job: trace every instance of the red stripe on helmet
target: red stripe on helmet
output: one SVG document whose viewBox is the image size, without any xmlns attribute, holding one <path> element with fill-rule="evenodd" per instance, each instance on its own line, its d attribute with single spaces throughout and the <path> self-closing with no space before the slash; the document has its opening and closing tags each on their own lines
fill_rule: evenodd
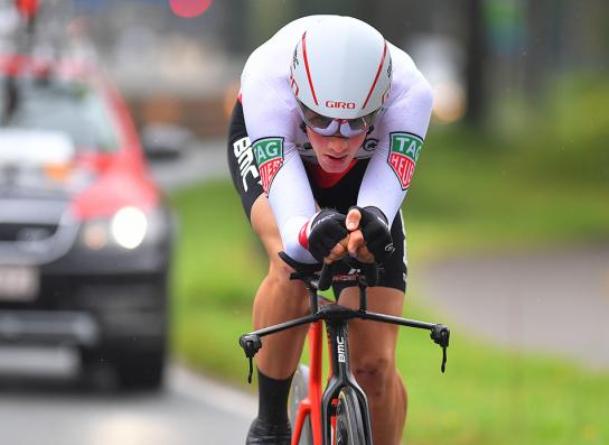
<svg viewBox="0 0 609 445">
<path fill-rule="evenodd" d="M 377 83 L 383 66 L 387 51 L 387 46 L 386 41 L 384 47 L 384 48 L 381 60 L 378 68 L 373 83 L 371 87 L 364 103 L 361 109 L 365 108 L 368 102 Z"/>
<path fill-rule="evenodd" d="M 304 32 L 302 38 L 302 46 L 304 62 L 308 80 L 314 101 L 316 105 L 319 105 L 316 94 L 314 88 L 310 72 L 307 54 L 306 45 L 306 32 Z"/>
</svg>

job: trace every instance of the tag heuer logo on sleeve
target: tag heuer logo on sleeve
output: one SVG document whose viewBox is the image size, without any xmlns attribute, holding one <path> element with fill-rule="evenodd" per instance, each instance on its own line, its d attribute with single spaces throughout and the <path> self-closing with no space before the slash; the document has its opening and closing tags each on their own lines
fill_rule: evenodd
<svg viewBox="0 0 609 445">
<path fill-rule="evenodd" d="M 254 142 L 253 147 L 256 160 L 260 174 L 264 191 L 268 194 L 272 182 L 275 176 L 283 164 L 283 138 L 277 137 L 262 138 Z"/>
<path fill-rule="evenodd" d="M 403 190 L 408 189 L 414 173 L 415 166 L 420 154 L 423 144 L 423 140 L 419 137 L 410 133 L 400 132 L 395 132 L 390 134 L 390 149 L 388 158 L 388 162 L 396 175 L 400 183 Z"/>
</svg>

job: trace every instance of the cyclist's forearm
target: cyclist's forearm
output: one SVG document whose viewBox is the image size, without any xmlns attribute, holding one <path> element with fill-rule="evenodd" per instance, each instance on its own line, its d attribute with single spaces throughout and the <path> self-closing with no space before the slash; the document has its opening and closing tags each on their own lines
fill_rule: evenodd
<svg viewBox="0 0 609 445">
<path fill-rule="evenodd" d="M 358 196 L 357 205 L 361 207 L 373 206 L 380 209 L 391 223 L 399 210 L 412 180 L 416 164 L 421 152 L 431 115 L 433 99 L 431 89 L 428 83 L 421 77 L 404 95 L 394 98 L 384 117 L 383 127 L 385 136 L 380 140 L 364 176 Z"/>
<path fill-rule="evenodd" d="M 315 201 L 301 160 L 298 156 L 286 157 L 285 163 L 275 177 L 271 185 L 268 197 L 281 235 L 284 251 L 291 257 L 298 262 L 311 264 L 317 262 L 300 240 L 301 230 L 308 223 L 310 219 L 317 211 Z"/>
</svg>

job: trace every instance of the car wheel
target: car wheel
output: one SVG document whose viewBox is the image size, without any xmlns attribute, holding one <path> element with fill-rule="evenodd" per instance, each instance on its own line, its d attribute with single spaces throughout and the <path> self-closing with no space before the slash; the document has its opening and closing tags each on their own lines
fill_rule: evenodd
<svg viewBox="0 0 609 445">
<path fill-rule="evenodd" d="M 116 367 L 119 383 L 122 389 L 131 390 L 137 389 L 142 390 L 157 390 L 162 387 L 166 358 L 164 345 L 159 345 L 156 349 L 147 351 L 124 351 L 118 359 L 116 363 Z"/>
<path fill-rule="evenodd" d="M 108 387 L 108 375 L 114 371 L 119 388 L 123 390 L 147 390 L 151 391 L 158 390 L 162 387 L 166 362 L 165 338 L 155 341 L 153 345 L 148 345 L 145 349 L 139 348 L 124 348 L 105 346 L 94 348 L 83 348 L 79 350 L 82 368 L 82 377 L 85 384 L 95 387 Z"/>
</svg>

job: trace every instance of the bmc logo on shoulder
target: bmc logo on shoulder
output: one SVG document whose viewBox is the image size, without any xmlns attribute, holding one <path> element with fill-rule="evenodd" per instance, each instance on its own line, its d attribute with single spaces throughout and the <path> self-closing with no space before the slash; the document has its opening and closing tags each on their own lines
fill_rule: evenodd
<svg viewBox="0 0 609 445">
<path fill-rule="evenodd" d="M 327 100 L 324 105 L 328 108 L 352 109 L 356 109 L 356 105 L 354 102 L 350 102 L 334 101 Z"/>
</svg>

